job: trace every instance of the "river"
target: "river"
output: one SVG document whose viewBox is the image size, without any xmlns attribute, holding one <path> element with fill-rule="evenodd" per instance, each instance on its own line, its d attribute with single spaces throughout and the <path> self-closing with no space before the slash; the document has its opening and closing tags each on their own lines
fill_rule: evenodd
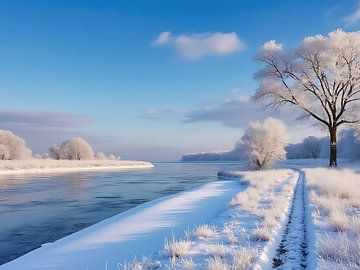
<svg viewBox="0 0 360 270">
<path fill-rule="evenodd" d="M 239 167 L 237 163 L 155 163 L 155 167 L 151 169 L 134 170 L 114 172 L 85 172 L 54 175 L 4 176 L 0 177 L 0 265 L 16 258 L 46 243 L 54 241 L 98 222 L 148 201 L 195 187 L 213 181 L 217 181 L 217 172 L 223 168 Z"/>
</svg>

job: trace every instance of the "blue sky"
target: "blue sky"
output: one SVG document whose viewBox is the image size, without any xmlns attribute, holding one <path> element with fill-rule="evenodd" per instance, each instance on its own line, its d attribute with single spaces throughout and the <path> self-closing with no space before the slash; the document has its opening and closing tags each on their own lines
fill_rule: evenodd
<svg viewBox="0 0 360 270">
<path fill-rule="evenodd" d="M 296 1 L 189 1 L 185 0 L 177 1 L 62 1 L 0 0 L 0 128 L 12 130 L 24 138 L 35 152 L 45 152 L 49 146 L 72 136 L 83 136 L 91 142 L 96 150 L 116 153 L 125 158 L 153 160 L 177 160 L 182 153 L 202 151 L 230 149 L 241 136 L 246 123 L 258 116 L 246 100 L 254 93 L 256 86 L 253 75 L 258 66 L 254 58 L 255 53 L 266 40 L 275 39 L 289 47 L 296 46 L 303 37 L 316 34 L 325 34 L 340 27 L 348 31 L 358 31 L 360 18 L 359 1 Z M 318 131 L 294 124 L 291 134 L 291 141 L 298 141 L 307 133 L 319 135 Z M 195 48 L 182 43 L 184 37 L 195 41 Z M 159 42 L 159 35 L 165 32 L 171 32 L 163 43 Z M 226 48 L 222 48 L 223 41 L 232 43 Z M 220 34 L 219 40 L 212 39 L 216 33 Z"/>
</svg>

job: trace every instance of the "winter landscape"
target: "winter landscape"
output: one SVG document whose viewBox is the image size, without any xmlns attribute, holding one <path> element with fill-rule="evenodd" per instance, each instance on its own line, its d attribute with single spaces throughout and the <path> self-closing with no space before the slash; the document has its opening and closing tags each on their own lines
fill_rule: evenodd
<svg viewBox="0 0 360 270">
<path fill-rule="evenodd" d="M 2 99 L 0 114 L 0 270 L 80 270 L 202 269 L 215 270 L 281 269 L 360 269 L 360 2 L 356 0 L 298 1 L 183 1 L 6 1 L 0 1 L 0 57 L 0 88 Z"/>
</svg>

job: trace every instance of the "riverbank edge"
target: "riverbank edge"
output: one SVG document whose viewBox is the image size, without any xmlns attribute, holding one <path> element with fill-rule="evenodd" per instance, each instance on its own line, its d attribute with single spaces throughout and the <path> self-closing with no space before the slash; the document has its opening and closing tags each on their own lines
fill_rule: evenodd
<svg viewBox="0 0 360 270">
<path fill-rule="evenodd" d="M 106 171 L 117 171 L 139 169 L 145 169 L 152 168 L 155 166 L 151 162 L 139 161 L 128 161 L 122 160 L 118 161 L 108 160 L 110 161 L 105 160 L 97 161 L 98 160 L 90 161 L 65 161 L 52 160 L 49 165 L 49 160 L 44 160 L 44 162 L 40 162 L 43 160 L 30 160 L 26 162 L 20 161 L 9 162 L 3 161 L 1 162 L 6 162 L 6 164 L 0 164 L 0 176 L 25 175 L 48 174 L 55 174 L 70 173 L 83 172 Z"/>
</svg>

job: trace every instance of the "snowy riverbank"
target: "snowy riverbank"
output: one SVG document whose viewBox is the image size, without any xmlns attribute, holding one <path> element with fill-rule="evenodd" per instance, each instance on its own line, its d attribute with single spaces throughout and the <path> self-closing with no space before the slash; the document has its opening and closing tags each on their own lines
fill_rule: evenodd
<svg viewBox="0 0 360 270">
<path fill-rule="evenodd" d="M 276 169 L 259 171 L 229 171 L 222 174 L 227 180 L 209 183 L 189 191 L 183 192 L 146 203 L 89 227 L 50 244 L 45 244 L 40 248 L 1 266 L 0 270 L 23 269 L 108 269 L 205 269 L 265 269 L 302 268 L 308 266 L 310 270 L 326 264 L 319 260 L 327 260 L 326 265 L 345 267 L 359 266 L 358 247 L 344 236 L 349 236 L 359 239 L 359 217 L 354 207 L 359 205 L 359 197 L 356 191 L 360 179 L 354 170 L 318 169 L 302 169 L 301 171 L 288 169 Z M 335 255 L 332 243 L 325 248 L 319 249 L 328 233 L 335 234 L 327 213 L 314 205 L 327 199 L 328 189 L 338 190 L 346 188 L 347 195 L 342 198 L 342 206 L 350 208 L 338 214 L 346 218 L 338 232 L 351 249 L 347 253 L 341 249 Z M 322 179 L 323 183 L 319 187 L 315 186 Z M 353 167 L 358 167 L 356 163 L 351 163 Z M 335 193 L 333 200 L 340 194 Z M 315 197 L 314 190 L 319 193 Z M 335 205 L 330 202 L 325 205 Z M 332 263 L 335 257 L 336 264 Z"/>
<path fill-rule="evenodd" d="M 141 259 L 142 255 L 149 255 L 163 248 L 164 238 L 171 239 L 173 233 L 180 236 L 189 228 L 208 222 L 217 217 L 228 207 L 228 203 L 235 194 L 246 187 L 238 181 L 221 181 L 207 184 L 192 190 L 169 196 L 146 203 L 68 236 L 51 244 L 46 245 L 0 267 L 0 269 L 24 269 L 28 270 L 35 269 L 90 269 L 105 269 L 105 264 L 108 263 L 108 269 L 117 269 L 117 263 L 122 263 L 126 260 L 131 261 L 135 256 Z"/>
<path fill-rule="evenodd" d="M 54 173 L 67 173 L 71 172 L 94 171 L 119 170 L 135 169 L 148 168 L 152 168 L 153 164 L 149 162 L 139 161 L 117 160 L 63 160 L 41 159 L 33 159 L 29 160 L 6 160 L 0 162 L 0 176 L 8 175 L 25 174 Z"/>
</svg>

